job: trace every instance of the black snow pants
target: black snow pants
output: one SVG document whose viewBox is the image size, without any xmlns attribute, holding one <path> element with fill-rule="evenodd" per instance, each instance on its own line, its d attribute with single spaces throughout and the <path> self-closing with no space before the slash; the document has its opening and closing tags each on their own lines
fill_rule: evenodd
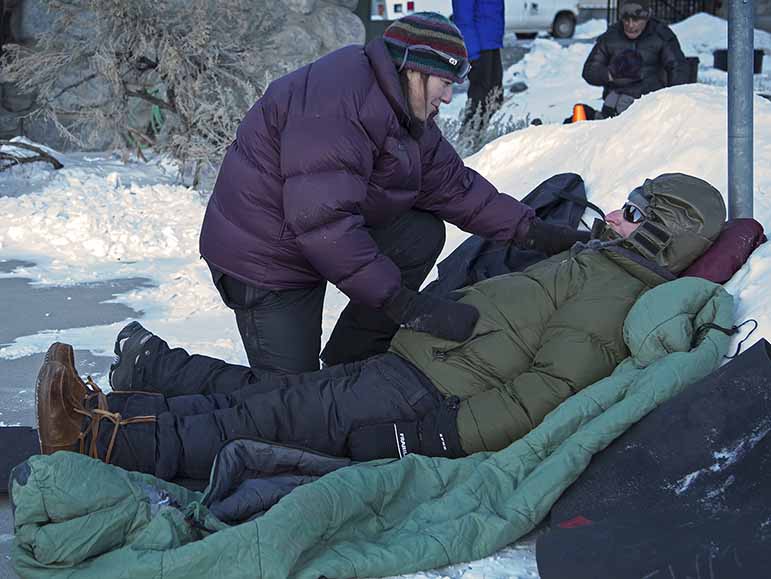
<svg viewBox="0 0 771 579">
<path fill-rule="evenodd" d="M 280 289 L 260 288 L 246 284 L 223 273 L 210 265 L 214 283 L 227 306 L 233 309 L 250 365 L 253 369 L 290 373 L 308 372 L 319 369 L 319 353 L 321 345 L 321 327 L 326 281 L 314 287 L 295 289 Z M 401 271 L 403 286 L 418 290 L 435 263 L 444 245 L 445 231 L 444 223 L 434 215 L 424 211 L 410 210 L 388 225 L 368 230 L 381 252 L 390 258 Z M 382 312 L 360 304 L 349 303 L 341 314 L 321 357 L 328 366 L 366 359 L 386 351 L 399 326 Z"/>
<path fill-rule="evenodd" d="M 136 370 L 145 390 L 110 393 L 107 397 L 109 412 L 120 413 L 122 420 L 142 416 L 157 417 L 154 421 L 124 424 L 119 427 L 112 446 L 110 462 L 126 469 L 146 472 L 167 480 L 177 478 L 208 479 L 214 457 L 225 441 L 243 437 L 249 437 L 304 447 L 335 456 L 348 456 L 348 435 L 359 427 L 393 421 L 414 421 L 439 407 L 444 398 L 422 372 L 407 361 L 391 352 L 367 360 L 296 375 L 254 372 L 249 368 L 198 355 L 190 355 L 181 348 L 172 349 L 155 335 L 146 344 L 145 354 L 139 359 Z M 99 457 L 104 458 L 113 436 L 114 425 L 104 419 L 98 431 L 96 445 Z"/>
</svg>

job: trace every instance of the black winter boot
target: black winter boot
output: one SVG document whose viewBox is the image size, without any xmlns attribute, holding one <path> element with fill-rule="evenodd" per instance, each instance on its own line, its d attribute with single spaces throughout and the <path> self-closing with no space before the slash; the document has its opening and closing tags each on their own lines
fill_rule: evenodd
<svg viewBox="0 0 771 579">
<path fill-rule="evenodd" d="M 135 377 L 135 368 L 145 344 L 153 335 L 138 322 L 134 321 L 123 328 L 117 336 L 114 348 L 115 358 L 110 368 L 109 380 L 113 391 L 142 390 L 134 385 Z"/>
</svg>

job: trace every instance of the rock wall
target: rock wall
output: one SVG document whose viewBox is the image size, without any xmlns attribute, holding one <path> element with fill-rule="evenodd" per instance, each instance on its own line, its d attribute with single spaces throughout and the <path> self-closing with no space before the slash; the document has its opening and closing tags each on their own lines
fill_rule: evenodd
<svg viewBox="0 0 771 579">
<path fill-rule="evenodd" d="M 260 38 L 260 45 L 270 44 L 270 50 L 263 55 L 256 55 L 251 64 L 268 78 L 274 78 L 310 62 L 331 51 L 348 44 L 365 43 L 365 29 L 362 21 L 355 13 L 359 0 L 253 0 L 253 11 L 245 17 L 254 17 L 255 27 L 260 20 L 260 30 L 270 29 L 269 38 Z M 20 93 L 13 84 L 5 82 L 0 71 L 0 139 L 24 135 L 35 141 L 43 143 L 58 149 L 66 150 L 69 145 L 49 122 L 27 116 L 35 109 L 34 96 Z M 33 46 L 37 38 L 51 27 L 53 18 L 46 8 L 47 0 L 6 0 L 6 41 Z M 100 90 L 99 85 L 93 85 L 88 93 L 77 95 L 86 101 L 97 98 Z M 105 136 L 105 143 L 112 140 L 110 136 Z M 73 71 L 74 76 L 80 71 Z"/>
</svg>

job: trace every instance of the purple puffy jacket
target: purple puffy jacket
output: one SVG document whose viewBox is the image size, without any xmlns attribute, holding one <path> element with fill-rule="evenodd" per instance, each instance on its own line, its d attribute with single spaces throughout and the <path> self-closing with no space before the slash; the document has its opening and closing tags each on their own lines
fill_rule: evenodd
<svg viewBox="0 0 771 579">
<path fill-rule="evenodd" d="M 386 225 L 411 208 L 429 211 L 467 231 L 495 239 L 523 239 L 534 216 L 531 209 L 497 190 L 475 171 L 467 168 L 433 122 L 429 122 L 418 141 L 408 133 L 410 118 L 396 69 L 381 38 L 362 46 L 347 46 L 273 82 L 244 118 L 226 154 L 204 217 L 200 239 L 200 253 L 209 263 L 236 279 L 260 287 L 279 289 L 310 287 L 328 279 L 353 300 L 379 309 L 399 289 L 401 281 L 398 267 L 379 251 L 367 228 Z"/>
</svg>

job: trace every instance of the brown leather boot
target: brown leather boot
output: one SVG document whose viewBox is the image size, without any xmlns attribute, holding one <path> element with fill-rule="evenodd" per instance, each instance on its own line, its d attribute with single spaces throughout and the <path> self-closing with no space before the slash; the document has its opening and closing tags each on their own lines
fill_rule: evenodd
<svg viewBox="0 0 771 579">
<path fill-rule="evenodd" d="M 51 454 L 60 450 L 77 450 L 80 440 L 81 428 L 84 418 L 84 401 L 90 390 L 79 376 L 75 368 L 72 346 L 57 342 L 50 346 L 38 375 L 36 387 L 36 412 L 41 450 L 41 454 Z"/>
</svg>

